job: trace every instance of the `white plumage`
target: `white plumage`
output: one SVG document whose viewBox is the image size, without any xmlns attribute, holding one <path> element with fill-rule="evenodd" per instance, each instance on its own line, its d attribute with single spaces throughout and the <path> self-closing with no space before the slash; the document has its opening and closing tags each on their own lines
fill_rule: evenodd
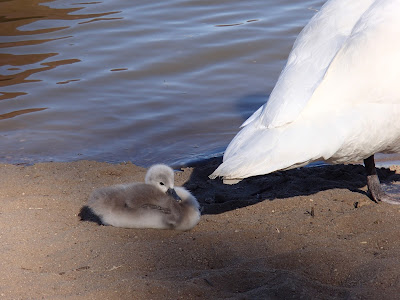
<svg viewBox="0 0 400 300">
<path fill-rule="evenodd" d="M 226 179 L 239 179 L 302 166 L 314 161 L 323 160 L 334 163 L 342 163 L 363 160 L 379 152 L 390 153 L 400 151 L 400 0 L 329 0 L 300 33 L 289 56 L 287 63 L 278 80 L 267 103 L 259 109 L 242 125 L 242 129 L 230 143 L 224 155 L 223 162 L 210 177 L 215 178 L 220 176 Z"/>
</svg>

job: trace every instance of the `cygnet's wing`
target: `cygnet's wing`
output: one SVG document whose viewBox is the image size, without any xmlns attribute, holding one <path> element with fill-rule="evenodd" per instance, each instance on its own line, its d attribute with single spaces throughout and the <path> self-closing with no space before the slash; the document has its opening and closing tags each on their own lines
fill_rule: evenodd
<svg viewBox="0 0 400 300">
<path fill-rule="evenodd" d="M 254 126 L 271 128 L 278 127 L 291 122 L 299 115 L 306 105 L 323 78 L 330 64 L 339 50 L 343 45 L 362 14 L 363 14 L 375 0 L 352 1 L 344 0 L 332 0 L 327 2 L 305 27 L 299 35 L 288 58 L 287 63 L 280 76 L 271 94 L 268 102 L 254 113 L 242 126 L 246 126 L 251 123 L 255 122 Z"/>
<path fill-rule="evenodd" d="M 88 203 L 89 206 L 97 210 L 122 209 L 135 209 L 139 208 L 145 204 L 158 204 L 163 202 L 164 193 L 163 193 L 155 187 L 151 185 L 143 183 L 132 183 L 130 184 L 126 184 L 116 185 L 95 190 L 90 197 Z"/>
<path fill-rule="evenodd" d="M 160 213 L 167 214 L 171 214 L 171 209 L 166 207 L 163 207 L 158 205 L 146 203 L 147 204 L 143 204 L 140 208 L 151 210 L 153 210 Z"/>
<path fill-rule="evenodd" d="M 153 209 L 166 212 L 167 213 L 168 209 L 168 205 L 172 198 L 167 195 L 161 191 L 156 187 L 154 185 L 142 183 L 143 184 L 134 184 L 126 186 L 125 195 L 125 206 L 132 209 L 138 209 L 142 208 Z"/>
</svg>

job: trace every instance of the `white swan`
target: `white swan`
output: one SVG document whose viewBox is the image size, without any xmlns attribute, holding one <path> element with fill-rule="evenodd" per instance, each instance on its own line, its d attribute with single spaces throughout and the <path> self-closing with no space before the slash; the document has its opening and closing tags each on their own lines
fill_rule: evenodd
<svg viewBox="0 0 400 300">
<path fill-rule="evenodd" d="M 228 180 L 234 180 L 302 166 L 314 161 L 323 160 L 334 163 L 343 163 L 364 160 L 367 171 L 367 183 L 373 200 L 395 201 L 382 192 L 376 172 L 374 160 L 374 153 L 400 153 L 400 0 L 329 0 L 304 28 L 296 40 L 287 62 L 271 94 L 268 102 L 254 113 L 243 125 L 241 130 L 231 142 L 225 152 L 223 162 L 210 177 L 215 178 L 220 176 Z"/>
<path fill-rule="evenodd" d="M 87 206 L 82 207 L 80 214 L 81 220 L 95 221 L 100 224 L 118 227 L 133 228 L 148 228 L 165 229 L 188 230 L 193 228 L 200 220 L 200 215 L 199 204 L 196 199 L 189 191 L 182 187 L 174 187 L 174 171 L 169 167 L 162 164 L 151 166 L 146 174 L 145 183 L 134 183 L 118 185 L 98 189 L 93 192 L 89 198 Z"/>
</svg>

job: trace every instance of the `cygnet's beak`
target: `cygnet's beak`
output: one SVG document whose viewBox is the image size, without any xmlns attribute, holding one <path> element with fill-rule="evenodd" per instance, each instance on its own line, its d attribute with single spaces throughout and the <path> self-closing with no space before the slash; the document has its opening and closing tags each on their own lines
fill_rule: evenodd
<svg viewBox="0 0 400 300">
<path fill-rule="evenodd" d="M 169 195 L 173 197 L 176 201 L 181 202 L 182 200 L 178 195 L 174 189 L 173 188 L 169 188 L 167 191 L 167 195 Z"/>
</svg>

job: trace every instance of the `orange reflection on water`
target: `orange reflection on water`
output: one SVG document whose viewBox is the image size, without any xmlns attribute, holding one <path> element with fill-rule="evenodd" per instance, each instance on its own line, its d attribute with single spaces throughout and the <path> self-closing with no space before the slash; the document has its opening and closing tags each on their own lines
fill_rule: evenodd
<svg viewBox="0 0 400 300">
<path fill-rule="evenodd" d="M 1 14 L 0 19 L 1 26 L 0 27 L 0 36 L 10 36 L 39 34 L 51 32 L 63 29 L 69 27 L 58 27 L 24 31 L 26 30 L 20 30 L 19 28 L 39 20 L 72 20 L 94 18 L 98 18 L 116 13 L 118 12 L 109 12 L 98 14 L 71 14 L 85 7 L 67 8 L 52 8 L 46 5 L 41 4 L 53 1 L 33 0 L 28 1 L 24 0 L 11 0 L 13 1 L 0 2 L 0 10 Z M 85 3 L 81 3 L 81 5 L 85 5 Z"/>
<path fill-rule="evenodd" d="M 32 108 L 30 109 L 24 109 L 11 112 L 3 114 L 0 114 L 0 120 L 5 119 L 13 118 L 13 117 L 24 114 L 34 112 L 45 110 L 47 108 Z"/>
<path fill-rule="evenodd" d="M 30 25 L 37 21 L 50 20 L 83 20 L 84 22 L 95 22 L 103 19 L 102 17 L 117 13 L 119 12 L 110 12 L 91 14 L 77 14 L 76 12 L 84 8 L 84 5 L 95 4 L 94 2 L 90 3 L 78 3 L 80 7 L 66 8 L 54 8 L 42 4 L 50 1 L 36 0 L 13 0 L 0 3 L 0 48 L 4 49 L 4 53 L 0 53 L 0 87 L 12 86 L 24 83 L 42 81 L 39 79 L 29 79 L 30 76 L 36 73 L 50 70 L 59 66 L 80 62 L 80 59 L 75 58 L 55 60 L 48 62 L 41 62 L 53 57 L 57 56 L 61 53 L 29 53 L 30 49 L 23 47 L 37 45 L 69 37 L 70 36 L 60 36 L 53 38 L 44 38 L 43 34 L 59 31 L 71 27 L 66 25 L 50 26 L 48 28 L 30 29 L 28 25 Z M 27 91 L 0 91 L 0 100 L 10 99 L 27 94 Z M 13 53 L 13 49 L 18 49 L 15 54 Z M 74 79 L 67 82 L 76 81 L 80 79 Z M 28 53 L 21 54 L 21 50 Z M 115 18 L 103 18 L 106 19 L 117 19 Z"/>
<path fill-rule="evenodd" d="M 27 78 L 31 75 L 35 73 L 52 69 L 58 66 L 75 63 L 81 61 L 78 59 L 65 59 L 67 60 L 62 60 L 44 63 L 41 63 L 39 68 L 33 68 L 25 70 L 21 72 L 10 75 L 0 75 L 0 87 L 4 86 L 8 86 L 29 82 L 41 81 L 39 80 L 28 80 Z M 40 54 L 19 55 L 5 54 L 0 54 L 0 66 L 10 65 L 13 66 L 20 66 L 34 64 L 44 60 L 50 57 L 57 55 L 56 53 Z M 17 70 L 20 68 L 10 68 L 7 70 Z"/>
<path fill-rule="evenodd" d="M 2 100 L 15 98 L 19 96 L 25 95 L 28 93 L 20 92 L 0 92 L 0 101 Z"/>
</svg>

